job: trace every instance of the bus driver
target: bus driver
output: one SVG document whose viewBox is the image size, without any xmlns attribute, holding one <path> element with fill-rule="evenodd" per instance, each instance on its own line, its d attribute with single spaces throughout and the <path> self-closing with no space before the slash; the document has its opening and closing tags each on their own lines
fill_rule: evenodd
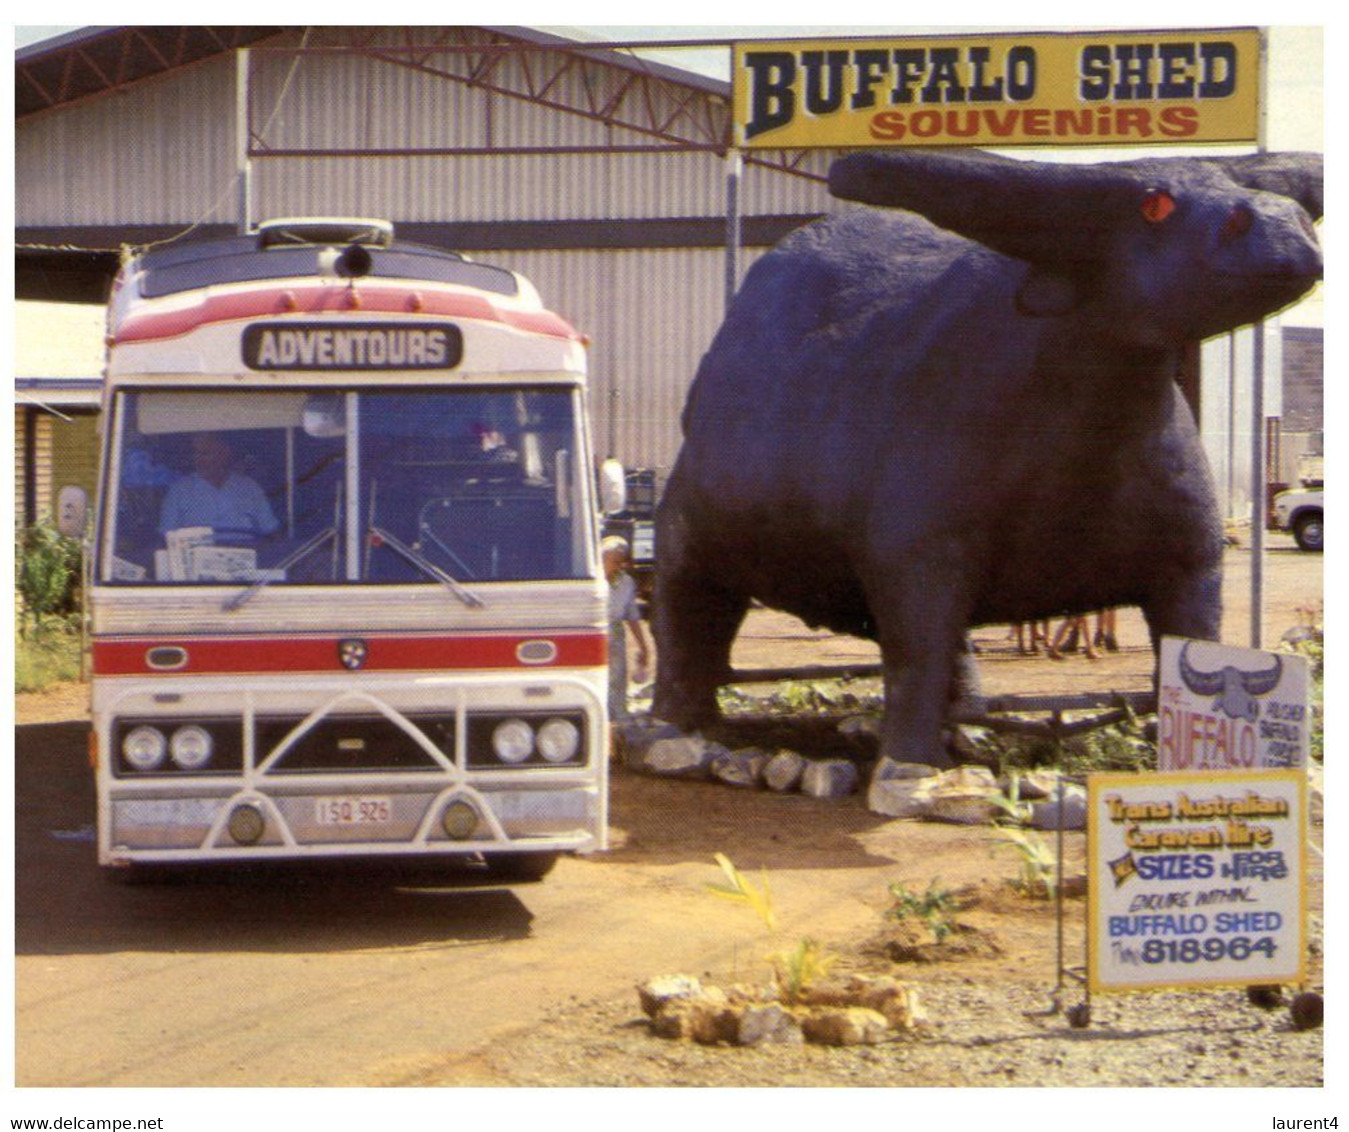
<svg viewBox="0 0 1349 1132">
<path fill-rule="evenodd" d="M 263 490 L 253 479 L 233 469 L 234 453 L 228 442 L 216 433 L 199 433 L 192 437 L 193 473 L 179 479 L 169 488 L 162 505 L 158 527 L 161 535 L 182 527 L 210 526 L 218 537 L 265 536 L 274 533 L 279 525 Z"/>
</svg>

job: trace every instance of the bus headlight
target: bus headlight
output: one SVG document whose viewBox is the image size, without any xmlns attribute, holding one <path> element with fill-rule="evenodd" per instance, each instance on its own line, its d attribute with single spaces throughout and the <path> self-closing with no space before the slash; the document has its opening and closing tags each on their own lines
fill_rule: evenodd
<svg viewBox="0 0 1349 1132">
<path fill-rule="evenodd" d="M 156 728 L 144 725 L 133 728 L 124 738 L 122 744 L 122 754 L 128 764 L 137 771 L 150 771 L 160 766 L 164 761 L 168 745 L 163 733 Z"/>
<path fill-rule="evenodd" d="M 534 750 L 534 733 L 530 725 L 520 719 L 509 719 L 499 724 L 494 730 L 492 736 L 493 751 L 502 762 L 510 764 L 517 764 L 526 760 Z"/>
<path fill-rule="evenodd" d="M 209 762 L 213 751 L 213 741 L 209 731 L 197 725 L 188 725 L 179 728 L 173 733 L 169 746 L 171 756 L 175 764 L 183 770 L 192 771 L 201 769 Z"/>
<path fill-rule="evenodd" d="M 580 740 L 580 733 L 575 724 L 568 720 L 560 718 L 553 718 L 544 723 L 538 731 L 537 746 L 540 756 L 548 762 L 557 764 L 569 761 L 576 755 Z"/>
</svg>

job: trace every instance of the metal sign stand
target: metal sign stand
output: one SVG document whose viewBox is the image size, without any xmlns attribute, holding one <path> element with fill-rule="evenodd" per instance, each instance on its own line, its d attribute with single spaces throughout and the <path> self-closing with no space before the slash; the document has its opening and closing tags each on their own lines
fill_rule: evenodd
<svg viewBox="0 0 1349 1132">
<path fill-rule="evenodd" d="M 1065 786 L 1063 760 L 1064 723 L 1062 711 L 1054 711 L 1050 726 L 1054 734 L 1055 758 L 1058 775 L 1056 790 L 1057 802 L 1056 841 L 1056 981 L 1047 1015 L 1065 1014 L 1072 1028 L 1085 1028 L 1091 1018 L 1090 989 L 1085 965 L 1067 965 L 1065 942 L 1066 916 L 1066 897 L 1064 884 Z M 1072 731 L 1091 730 L 1116 722 L 1119 718 L 1115 711 L 1073 724 Z M 1070 979 L 1082 987 L 1084 996 L 1081 1002 L 1065 1010 L 1063 1004 L 1066 985 Z M 1090 925 L 1084 914 L 1084 946 Z M 1089 869 L 1086 882 L 1090 884 Z"/>
</svg>

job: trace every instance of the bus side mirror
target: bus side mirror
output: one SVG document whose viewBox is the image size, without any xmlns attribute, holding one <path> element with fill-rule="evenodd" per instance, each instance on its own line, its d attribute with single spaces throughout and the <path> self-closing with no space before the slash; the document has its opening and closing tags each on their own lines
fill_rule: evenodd
<svg viewBox="0 0 1349 1132">
<path fill-rule="evenodd" d="M 623 465 L 618 460 L 611 457 L 602 462 L 599 473 L 599 493 L 602 512 L 606 515 L 612 515 L 623 511 L 626 506 L 626 475 Z"/>
<path fill-rule="evenodd" d="M 67 485 L 61 489 L 58 495 L 57 514 L 57 528 L 62 535 L 73 538 L 82 538 L 86 530 L 88 507 L 88 496 L 84 489 L 75 485 Z"/>
</svg>

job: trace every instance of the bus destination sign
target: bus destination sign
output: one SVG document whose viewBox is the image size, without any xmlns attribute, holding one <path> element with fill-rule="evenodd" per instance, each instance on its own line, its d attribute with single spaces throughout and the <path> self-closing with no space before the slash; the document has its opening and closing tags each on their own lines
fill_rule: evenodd
<svg viewBox="0 0 1349 1132">
<path fill-rule="evenodd" d="M 462 334 L 456 325 L 444 323 L 375 323 L 292 322 L 252 323 L 242 332 L 243 363 L 250 369 L 264 371 L 368 371 L 447 370 L 459 365 L 463 350 Z"/>
</svg>

